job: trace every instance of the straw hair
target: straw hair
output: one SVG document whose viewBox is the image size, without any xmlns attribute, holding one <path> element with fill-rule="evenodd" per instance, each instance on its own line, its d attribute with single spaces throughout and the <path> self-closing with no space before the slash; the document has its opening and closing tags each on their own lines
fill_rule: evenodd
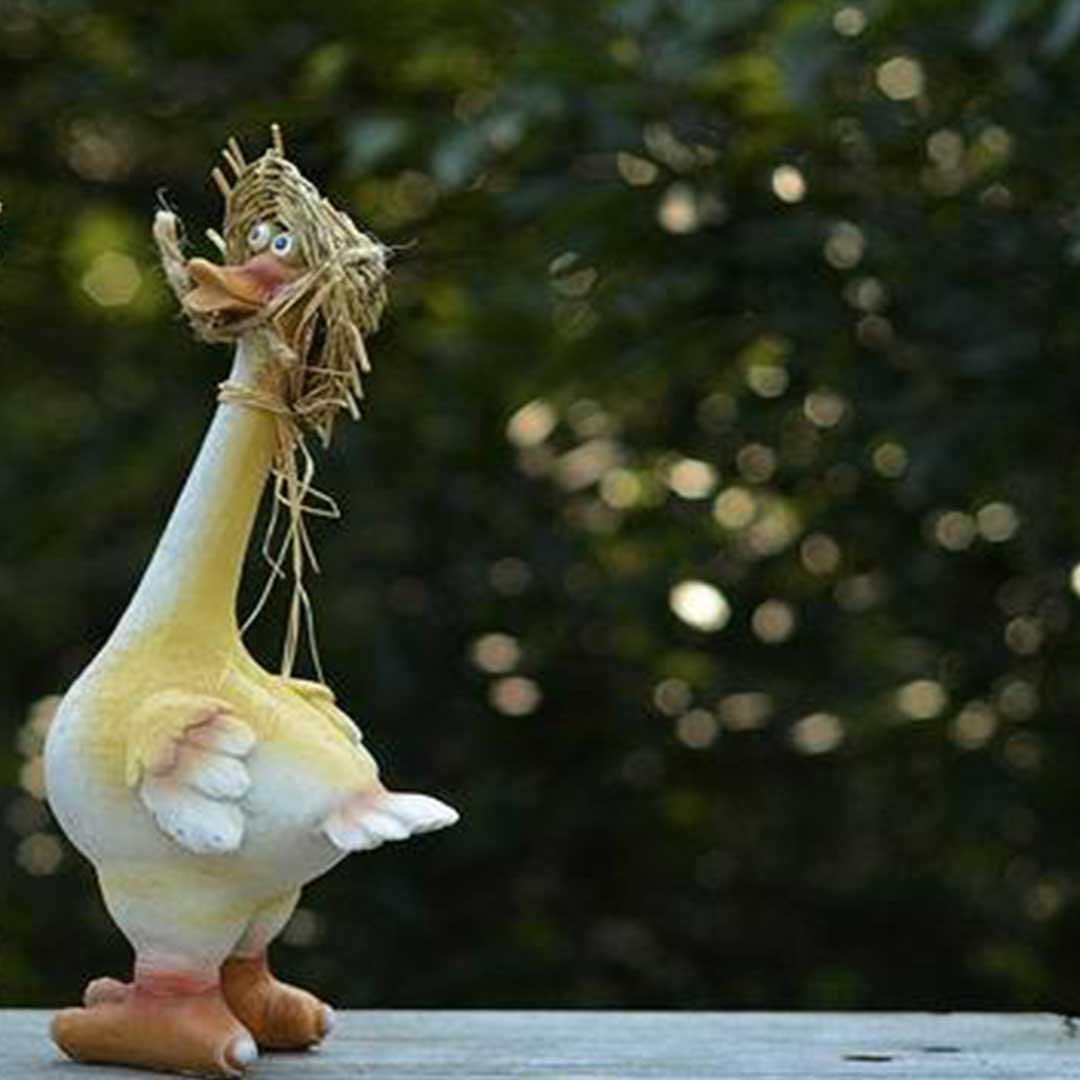
<svg viewBox="0 0 1080 1080">
<path fill-rule="evenodd" d="M 234 342 L 246 335 L 257 335 L 274 361 L 272 373 L 255 388 L 223 382 L 218 397 L 272 413 L 278 427 L 274 464 L 274 503 L 262 552 L 272 568 L 269 580 L 245 627 L 259 614 L 286 563 L 290 564 L 293 588 L 282 660 L 282 673 L 291 673 L 305 625 L 317 674 L 322 677 L 314 634 L 313 612 L 303 581 L 305 567 L 318 568 L 304 521 L 305 515 L 338 517 L 334 501 L 313 487 L 314 461 L 304 441 L 304 430 L 314 431 L 327 446 L 340 410 L 357 419 L 363 391 L 361 376 L 370 370 L 364 338 L 376 330 L 386 302 L 386 248 L 325 199 L 286 157 L 280 128 L 274 124 L 270 149 L 249 164 L 235 138 L 221 152 L 232 179 L 219 166 L 210 174 L 225 200 L 223 235 L 207 230 L 229 265 L 241 264 L 253 255 L 246 242 L 253 226 L 263 221 L 292 233 L 300 275 L 251 317 L 228 319 L 219 312 L 184 311 L 198 338 L 210 342 Z M 194 288 L 180 242 L 176 215 L 159 211 L 153 227 L 166 279 L 180 301 Z M 284 537 L 277 538 L 284 511 Z"/>
</svg>

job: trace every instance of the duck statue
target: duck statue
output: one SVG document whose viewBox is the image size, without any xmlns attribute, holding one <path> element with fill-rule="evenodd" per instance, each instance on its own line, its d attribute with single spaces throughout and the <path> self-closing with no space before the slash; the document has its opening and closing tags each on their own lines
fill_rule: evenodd
<svg viewBox="0 0 1080 1080">
<path fill-rule="evenodd" d="M 167 279 L 198 336 L 235 345 L 234 362 L 199 454 L 133 598 L 105 645 L 64 696 L 44 747 L 47 798 L 67 837 L 94 865 L 107 910 L 135 950 L 132 980 L 96 978 L 85 989 L 83 1006 L 59 1011 L 51 1026 L 55 1041 L 71 1059 L 209 1076 L 240 1076 L 263 1049 L 301 1049 L 317 1045 L 330 1030 L 334 1012 L 313 994 L 275 980 L 267 963 L 268 946 L 290 918 L 303 886 L 351 853 L 453 824 L 459 815 L 438 798 L 387 790 L 357 728 L 324 683 L 292 677 L 297 640 L 312 617 L 301 574 L 313 559 L 303 515 L 328 510 L 311 485 L 312 458 L 304 443 L 305 432 L 329 440 L 335 415 L 343 409 L 356 415 L 361 373 L 369 369 L 363 337 L 375 331 L 385 300 L 386 249 L 317 191 L 288 158 L 276 124 L 270 149 L 250 163 L 234 139 L 223 153 L 228 169 L 212 172 L 225 200 L 223 235 L 207 230 L 224 257 L 222 264 L 182 255 L 177 217 L 160 209 L 153 224 Z M 292 564 L 293 598 L 282 673 L 267 671 L 247 652 L 235 612 L 244 558 L 267 479 L 272 475 L 275 516 L 286 538 L 268 548 L 273 579 Z"/>
</svg>

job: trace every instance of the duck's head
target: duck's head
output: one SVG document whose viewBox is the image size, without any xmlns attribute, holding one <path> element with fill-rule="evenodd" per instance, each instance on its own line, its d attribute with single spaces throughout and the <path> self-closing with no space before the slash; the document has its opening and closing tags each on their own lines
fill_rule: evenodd
<svg viewBox="0 0 1080 1080">
<path fill-rule="evenodd" d="M 303 275 L 305 269 L 300 263 L 296 240 L 291 230 L 279 221 L 264 220 L 253 223 L 246 238 L 247 258 L 236 264 L 218 264 L 197 256 L 187 262 L 187 272 L 196 286 L 184 295 L 181 302 L 186 312 L 197 317 L 217 319 L 223 325 L 248 318 L 265 309 L 282 291 Z"/>
<path fill-rule="evenodd" d="M 349 398 L 359 391 L 359 373 L 369 369 L 363 339 L 376 329 L 386 301 L 386 248 L 322 195 L 285 156 L 279 129 L 274 125 L 272 146 L 260 157 L 248 163 L 234 139 L 223 153 L 233 178 L 216 168 L 212 175 L 225 200 L 223 235 L 208 231 L 224 259 L 219 263 L 200 257 L 184 259 L 176 238 L 176 217 L 167 211 L 160 212 L 154 227 L 167 277 L 198 336 L 211 341 L 235 341 L 249 334 L 270 334 L 287 384 L 289 407 L 321 430 L 319 402 Z"/>
</svg>

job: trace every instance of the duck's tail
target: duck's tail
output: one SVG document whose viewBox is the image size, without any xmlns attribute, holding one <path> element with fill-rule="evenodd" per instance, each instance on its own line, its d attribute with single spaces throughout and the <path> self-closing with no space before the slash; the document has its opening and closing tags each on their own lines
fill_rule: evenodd
<svg viewBox="0 0 1080 1080">
<path fill-rule="evenodd" d="M 415 793 L 401 793 L 382 790 L 351 796 L 323 822 L 322 831 L 333 844 L 344 851 L 363 851 L 377 848 L 387 841 L 401 840 L 413 835 L 438 830 L 454 824 L 459 820 L 458 812 L 445 803 L 433 797 Z"/>
</svg>

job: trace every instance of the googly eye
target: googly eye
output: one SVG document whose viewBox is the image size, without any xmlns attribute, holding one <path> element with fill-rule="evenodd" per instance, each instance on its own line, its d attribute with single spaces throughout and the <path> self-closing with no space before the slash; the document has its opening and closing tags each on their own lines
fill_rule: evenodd
<svg viewBox="0 0 1080 1080">
<path fill-rule="evenodd" d="M 249 248 L 256 252 L 264 250 L 270 242 L 273 230 L 268 222 L 258 222 L 251 227 L 248 234 L 247 240 Z"/>
<path fill-rule="evenodd" d="M 274 254 L 283 259 L 292 254 L 295 248 L 295 244 L 294 237 L 289 232 L 283 232 L 274 237 L 271 247 Z"/>
</svg>

